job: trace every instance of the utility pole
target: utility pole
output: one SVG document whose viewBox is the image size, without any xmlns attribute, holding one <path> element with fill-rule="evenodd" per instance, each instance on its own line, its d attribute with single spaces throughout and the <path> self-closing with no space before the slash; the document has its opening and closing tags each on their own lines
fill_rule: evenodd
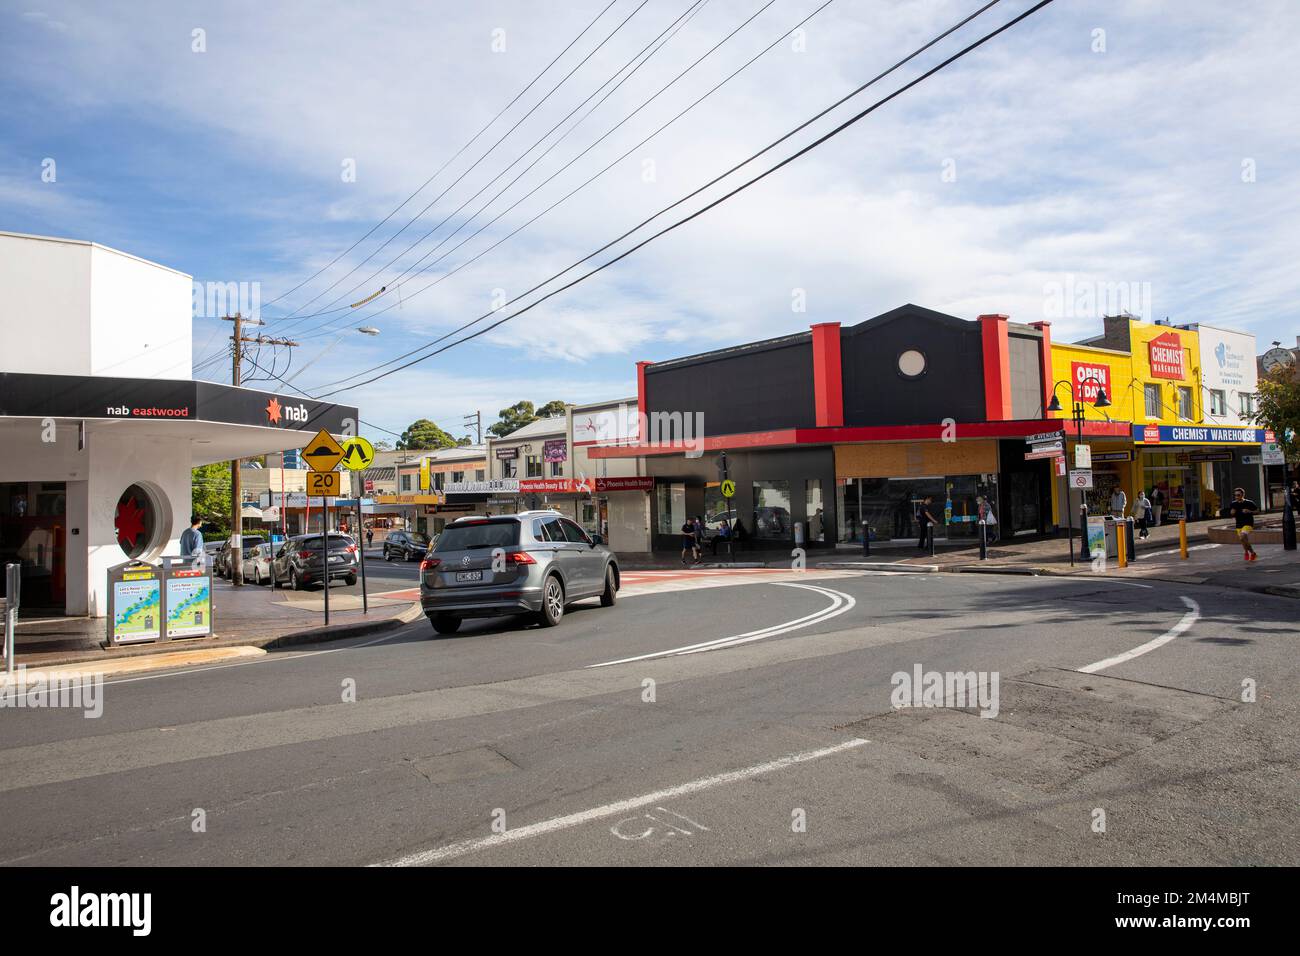
<svg viewBox="0 0 1300 956">
<path fill-rule="evenodd" d="M 472 415 L 466 415 L 463 420 L 463 425 L 467 426 L 472 424 L 476 429 L 476 444 L 482 445 L 482 434 L 481 411 L 477 411 Z"/>
<path fill-rule="evenodd" d="M 231 582 L 233 587 L 241 587 L 243 583 L 242 572 L 242 495 L 240 469 L 240 459 L 232 459 L 231 464 L 231 484 L 232 502 L 231 506 L 232 538 L 230 552 Z M 283 338 L 272 338 L 264 336 L 248 337 L 243 334 L 243 324 L 264 325 L 260 318 L 245 319 L 239 311 L 233 316 L 225 316 L 224 320 L 233 322 L 232 347 L 232 386 L 241 386 L 241 369 L 244 344 L 268 345 L 294 347 L 300 344 Z"/>
</svg>

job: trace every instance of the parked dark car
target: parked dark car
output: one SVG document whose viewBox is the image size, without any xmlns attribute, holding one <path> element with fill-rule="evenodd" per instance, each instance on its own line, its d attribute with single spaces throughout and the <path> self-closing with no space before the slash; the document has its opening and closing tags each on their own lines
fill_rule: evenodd
<svg viewBox="0 0 1300 956">
<path fill-rule="evenodd" d="M 425 534 L 403 531 L 389 532 L 383 546 L 383 557 L 385 561 L 400 558 L 407 561 L 422 559 L 430 547 L 430 540 Z"/>
<path fill-rule="evenodd" d="M 600 535 L 590 536 L 578 524 L 554 511 L 533 511 L 492 517 L 461 518 L 445 527 L 420 567 L 420 595 L 423 608 L 437 633 L 454 633 L 465 618 L 526 614 L 545 627 L 558 625 L 569 603 L 598 596 L 603 607 L 615 605 L 620 582 L 617 558 L 605 548 Z"/>
<path fill-rule="evenodd" d="M 292 590 L 300 590 L 313 585 L 341 578 L 349 585 L 356 584 L 359 567 L 358 549 L 350 535 L 332 532 L 328 536 L 328 553 L 320 533 L 295 536 L 288 539 L 276 553 L 271 567 L 276 583 L 287 584 Z"/>
<path fill-rule="evenodd" d="M 230 551 L 231 539 L 227 539 L 220 547 L 214 559 L 214 573 L 222 577 L 233 580 Z M 254 547 L 264 543 L 265 537 L 257 535 L 243 535 L 241 542 L 242 559 L 247 560 Z"/>
</svg>

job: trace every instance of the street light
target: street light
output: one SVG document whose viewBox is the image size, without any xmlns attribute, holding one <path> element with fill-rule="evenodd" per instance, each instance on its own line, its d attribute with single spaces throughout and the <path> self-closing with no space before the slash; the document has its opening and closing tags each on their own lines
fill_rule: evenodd
<svg viewBox="0 0 1300 956">
<path fill-rule="evenodd" d="M 1082 442 L 1082 431 L 1085 418 L 1085 404 L 1076 398 L 1073 402 L 1072 419 L 1076 427 L 1076 449 Z M 1088 375 L 1078 381 L 1079 386 L 1088 381 L 1096 382 L 1098 386 L 1097 394 L 1093 403 L 1095 407 L 1102 408 L 1110 407 L 1111 403 L 1108 398 L 1103 384 L 1094 375 Z M 1086 506 L 1083 489 L 1080 489 L 1080 533 L 1081 541 L 1080 556 L 1085 559 L 1088 557 L 1086 523 L 1083 512 Z M 1061 412 L 1063 408 L 1056 393 L 1061 384 L 1071 385 L 1070 380 L 1061 380 L 1054 384 L 1051 400 L 1047 408 L 1047 412 Z M 1068 538 L 1071 567 L 1075 564 L 1073 544 L 1073 517 L 1071 513 L 1069 524 Z M 1069 498 L 1069 489 L 1067 485 L 1067 511 L 1072 511 Z"/>
<path fill-rule="evenodd" d="M 346 336 L 348 332 L 353 331 L 370 336 L 377 336 L 380 331 L 376 328 L 367 326 L 347 329 L 342 330 L 339 335 L 320 352 L 288 378 L 282 380 L 285 385 L 290 383 L 331 350 Z"/>
</svg>

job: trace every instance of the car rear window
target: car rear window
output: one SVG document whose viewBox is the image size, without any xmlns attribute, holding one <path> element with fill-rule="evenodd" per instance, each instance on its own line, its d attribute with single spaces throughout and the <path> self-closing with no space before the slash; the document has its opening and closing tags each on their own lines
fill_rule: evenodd
<svg viewBox="0 0 1300 956">
<path fill-rule="evenodd" d="M 440 534 L 434 551 L 441 552 L 516 546 L 519 540 L 519 523 L 514 520 L 502 521 L 480 522 L 450 525 Z"/>
<path fill-rule="evenodd" d="M 340 534 L 329 534 L 329 546 L 331 550 L 341 550 L 353 545 L 354 543 L 350 537 Z M 308 538 L 302 539 L 301 546 L 307 549 L 314 550 L 320 550 L 322 546 L 322 540 L 320 536 Z"/>
</svg>

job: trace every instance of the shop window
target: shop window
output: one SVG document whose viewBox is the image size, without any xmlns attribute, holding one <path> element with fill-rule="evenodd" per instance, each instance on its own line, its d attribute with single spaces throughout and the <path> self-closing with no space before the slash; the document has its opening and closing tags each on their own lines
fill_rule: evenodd
<svg viewBox="0 0 1300 956">
<path fill-rule="evenodd" d="M 1240 411 L 1240 416 L 1244 419 L 1252 419 L 1256 413 L 1255 395 L 1253 393 L 1239 392 Z"/>
<path fill-rule="evenodd" d="M 407 492 L 411 491 L 411 484 L 412 474 L 406 473 L 401 476 L 401 489 L 403 492 Z"/>
<path fill-rule="evenodd" d="M 657 530 L 659 534 L 669 535 L 677 533 L 686 520 L 685 483 L 666 483 L 656 482 Z"/>
<path fill-rule="evenodd" d="M 475 481 L 485 481 L 485 469 L 477 469 L 475 473 L 476 476 Z"/>
<path fill-rule="evenodd" d="M 1177 390 L 1178 417 L 1183 420 L 1191 420 L 1194 418 L 1192 394 L 1192 390 L 1188 387 L 1179 386 Z"/>
<path fill-rule="evenodd" d="M 501 461 L 502 471 L 502 476 L 506 478 L 512 478 L 517 477 L 517 461 L 514 459 L 504 459 Z"/>
<path fill-rule="evenodd" d="M 1161 419 L 1163 411 L 1162 406 L 1161 385 L 1149 383 L 1144 386 L 1145 404 L 1145 416 L 1149 419 Z"/>
<path fill-rule="evenodd" d="M 543 476 L 542 468 L 541 457 L 533 454 L 526 457 L 526 478 L 539 478 Z"/>
<path fill-rule="evenodd" d="M 774 539 L 791 538 L 793 534 L 789 481 L 754 481 L 753 486 L 754 503 L 753 522 L 754 534 L 756 538 Z"/>
<path fill-rule="evenodd" d="M 821 481 L 817 479 L 807 479 L 805 483 L 805 512 L 807 519 L 806 541 L 820 543 L 825 541 L 825 519 L 822 495 Z"/>
<path fill-rule="evenodd" d="M 550 477 L 561 477 L 563 473 L 563 462 L 559 461 L 553 461 L 549 463 L 550 465 Z"/>
<path fill-rule="evenodd" d="M 465 472 L 461 471 L 453 471 L 451 474 L 451 481 L 454 483 L 463 483 L 465 476 Z"/>
<path fill-rule="evenodd" d="M 1210 415 L 1216 417 L 1223 417 L 1226 413 L 1226 398 L 1224 390 L 1210 390 L 1209 394 L 1210 402 Z"/>
</svg>

